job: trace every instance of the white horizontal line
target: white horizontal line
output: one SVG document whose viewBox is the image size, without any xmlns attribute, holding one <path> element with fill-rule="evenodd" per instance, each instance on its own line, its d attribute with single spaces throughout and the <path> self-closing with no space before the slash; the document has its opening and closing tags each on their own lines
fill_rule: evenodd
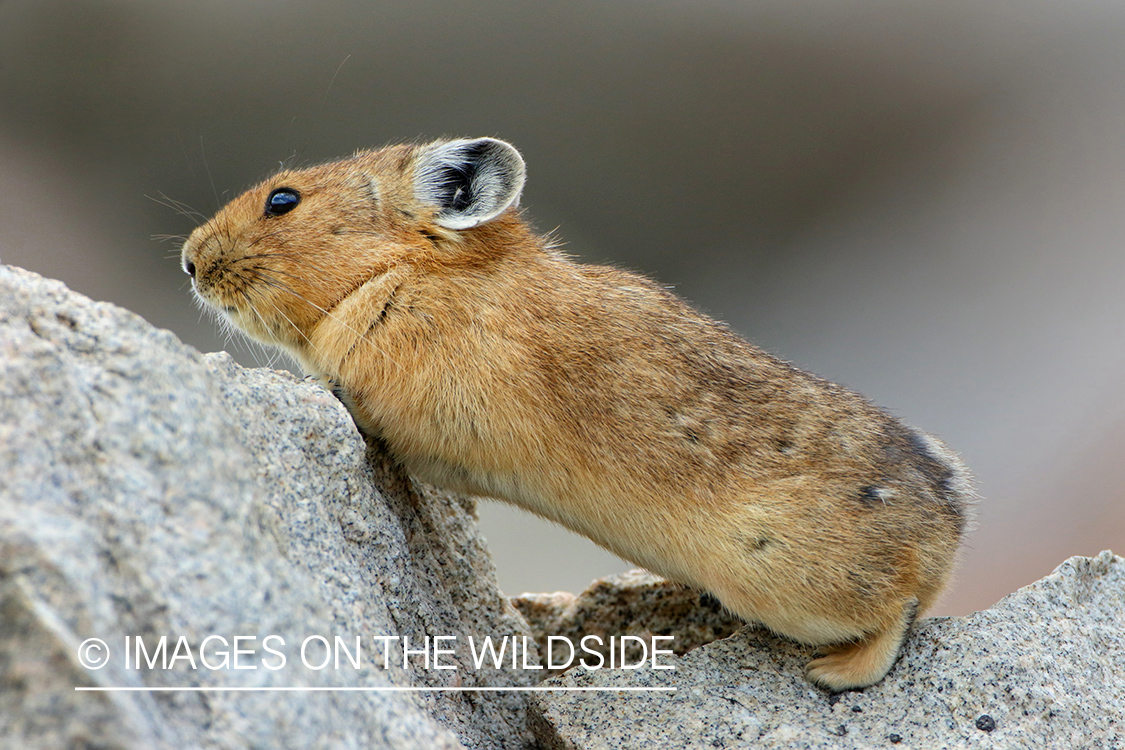
<svg viewBox="0 0 1125 750">
<path fill-rule="evenodd" d="M 561 692 L 565 691 L 580 692 L 609 692 L 616 691 L 639 692 L 675 692 L 677 688 L 671 687 L 450 687 L 415 687 L 411 686 L 365 687 L 350 686 L 334 687 L 324 686 L 300 687 L 290 686 L 256 687 L 237 686 L 217 687 L 186 686 L 184 687 L 75 687 L 75 691 L 98 692 Z"/>
</svg>

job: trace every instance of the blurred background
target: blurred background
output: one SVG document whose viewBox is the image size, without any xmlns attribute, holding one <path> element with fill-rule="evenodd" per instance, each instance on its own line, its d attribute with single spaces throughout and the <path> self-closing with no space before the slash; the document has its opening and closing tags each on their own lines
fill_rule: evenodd
<svg viewBox="0 0 1125 750">
<path fill-rule="evenodd" d="M 590 262 L 609 262 L 652 275 L 767 350 L 865 394 L 895 414 L 949 441 L 975 470 L 984 500 L 956 583 L 936 612 L 964 615 L 1048 573 L 1067 556 L 1125 548 L 1125 5 L 1116 2 L 815 0 L 573 0 L 569 2 L 375 2 L 63 0 L 0 0 L 0 260 L 61 279 L 78 292 L 127 307 L 206 352 L 226 347 L 247 366 L 271 360 L 240 341 L 225 342 L 193 305 L 175 241 L 153 237 L 188 234 L 196 222 L 164 205 L 178 200 L 205 215 L 285 162 L 302 166 L 386 143 L 447 135 L 497 135 L 518 145 L 530 166 L 523 204 L 540 230 L 558 229 L 568 251 Z M 497 503 L 481 503 L 482 521 L 506 592 L 580 590 L 593 578 L 631 567 L 579 537 Z"/>
</svg>

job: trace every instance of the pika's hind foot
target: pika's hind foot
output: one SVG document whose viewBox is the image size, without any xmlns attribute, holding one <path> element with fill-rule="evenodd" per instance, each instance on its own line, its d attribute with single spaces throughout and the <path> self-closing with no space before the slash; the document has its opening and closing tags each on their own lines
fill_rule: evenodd
<svg viewBox="0 0 1125 750">
<path fill-rule="evenodd" d="M 917 601 L 911 600 L 904 608 L 901 617 L 891 626 L 866 636 L 860 640 L 828 648 L 825 656 L 813 660 L 806 666 L 806 676 L 812 682 L 833 691 L 840 691 L 870 686 L 884 677 L 896 659 L 907 632 L 916 615 Z"/>
</svg>

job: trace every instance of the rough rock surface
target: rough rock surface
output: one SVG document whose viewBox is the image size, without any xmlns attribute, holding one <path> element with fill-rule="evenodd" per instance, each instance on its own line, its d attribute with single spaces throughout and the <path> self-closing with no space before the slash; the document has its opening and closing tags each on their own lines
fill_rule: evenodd
<svg viewBox="0 0 1125 750">
<path fill-rule="evenodd" d="M 464 649 L 464 636 L 524 634 L 527 626 L 500 594 L 469 503 L 415 487 L 362 439 L 342 405 L 322 387 L 282 373 L 238 368 L 226 355 L 202 355 L 126 311 L 73 294 L 60 283 L 0 265 L 0 706 L 0 747 L 40 748 L 329 747 L 397 748 L 520 747 L 531 743 L 524 693 L 390 692 L 75 692 L 75 686 L 344 686 L 527 685 L 537 673 L 518 669 L 474 670 Z M 454 671 L 401 666 L 401 648 L 386 671 L 372 636 L 408 636 L 413 649 L 427 636 L 457 635 Z M 365 661 L 316 671 L 301 666 L 300 643 L 312 635 L 362 639 Z M 170 671 L 125 668 L 124 638 L 139 635 L 153 654 L 165 634 L 169 656 L 182 634 L 200 669 L 181 658 Z M 208 636 L 253 636 L 240 663 L 259 668 L 207 670 L 199 663 L 201 642 Z M 93 636 L 107 642 L 111 660 L 102 670 L 87 669 L 78 660 L 79 644 Z M 263 668 L 279 660 L 263 650 L 268 644 L 288 656 L 284 669 Z M 219 664 L 221 643 L 212 641 L 206 650 L 211 664 Z M 324 650 L 313 642 L 308 659 L 317 663 Z M 284 644 L 262 642 L 270 633 L 282 636 Z"/>
<path fill-rule="evenodd" d="M 1072 557 L 1047 578 L 1013 593 L 991 608 L 966 617 L 924 619 L 913 629 L 899 661 L 883 681 L 863 690 L 834 695 L 812 686 L 801 675 L 813 651 L 750 626 L 730 638 L 703 646 L 674 661 L 675 671 L 571 670 L 551 684 L 575 687 L 676 687 L 675 693 L 552 692 L 538 694 L 544 747 L 573 749 L 664 748 L 935 748 L 1125 748 L 1125 560 L 1107 551 L 1095 558 Z M 568 603 L 571 619 L 582 604 Z"/>
<path fill-rule="evenodd" d="M 675 640 L 656 642 L 656 646 L 682 656 L 700 646 L 729 636 L 744 626 L 743 621 L 724 611 L 715 597 L 668 581 L 643 570 L 636 569 L 623 574 L 608 576 L 595 582 L 578 596 L 565 592 L 549 594 L 524 594 L 511 600 L 513 605 L 523 614 L 530 626 L 542 657 L 545 677 L 558 676 L 563 670 L 549 668 L 551 663 L 562 664 L 570 654 L 560 646 L 560 655 L 549 663 L 548 640 L 551 636 L 565 638 L 569 643 L 579 644 L 586 636 L 596 636 L 600 641 L 587 641 L 587 650 L 608 657 L 610 638 L 627 635 L 640 637 L 648 650 L 654 646 L 653 636 L 673 636 Z M 635 664 L 644 656 L 638 643 L 629 642 L 624 652 L 625 664 Z M 588 662 L 597 663 L 591 654 Z"/>
<path fill-rule="evenodd" d="M 528 595 L 511 604 L 501 596 L 469 502 L 412 483 L 360 437 L 345 409 L 324 388 L 279 372 L 240 369 L 225 355 L 202 355 L 124 310 L 92 301 L 28 272 L 0 265 L 0 748 L 696 748 L 1040 747 L 1125 749 L 1125 561 L 1110 554 L 1069 560 L 1050 576 L 969 617 L 926 619 L 913 630 L 901 658 L 883 683 L 833 696 L 805 682 L 802 670 L 813 651 L 730 619 L 710 598 L 639 571 L 598 582 L 583 594 Z M 77 692 L 74 687 L 529 687 L 546 673 L 510 663 L 477 670 L 466 637 L 527 636 L 530 666 L 538 665 L 535 643 L 551 637 L 674 635 L 672 670 L 573 669 L 545 684 L 565 688 L 614 688 L 608 692 L 342 692 Z M 428 636 L 455 636 L 451 670 L 425 669 L 417 655 L 403 668 L 399 641 L 387 669 L 374 636 L 406 636 L 413 650 Z M 362 642 L 361 666 L 303 667 L 300 643 L 310 635 Z M 125 661 L 125 637 L 140 638 L 151 656 L 164 635 L 171 668 L 138 669 Z M 203 643 L 211 635 L 243 640 L 242 669 L 206 667 L 221 660 L 222 643 Z M 98 670 L 82 663 L 87 638 L 101 638 L 111 650 L 108 664 Z M 636 687 L 675 688 L 675 692 L 625 692 Z M 307 657 L 318 662 L 324 651 L 314 642 Z"/>
</svg>

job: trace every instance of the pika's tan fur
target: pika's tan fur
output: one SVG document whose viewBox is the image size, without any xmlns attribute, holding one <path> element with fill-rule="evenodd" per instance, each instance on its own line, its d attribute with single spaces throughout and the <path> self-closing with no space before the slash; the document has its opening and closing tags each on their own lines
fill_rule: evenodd
<svg viewBox="0 0 1125 750">
<path fill-rule="evenodd" d="M 515 209 L 523 182 L 523 161 L 510 145 L 490 139 L 388 147 L 301 171 L 283 171 L 234 200 L 188 238 L 182 255 L 199 297 L 256 339 L 282 347 L 308 371 L 333 383 L 364 433 L 380 439 L 412 475 L 439 486 L 507 501 L 562 524 L 657 574 L 712 592 L 735 614 L 802 642 L 826 647 L 827 654 L 808 664 L 808 678 L 833 690 L 871 685 L 889 671 L 913 618 L 932 604 L 950 577 L 967 519 L 973 489 L 958 458 L 935 439 L 903 425 L 856 394 L 797 369 L 757 349 L 657 285 L 632 273 L 571 262 L 528 228 Z"/>
</svg>

